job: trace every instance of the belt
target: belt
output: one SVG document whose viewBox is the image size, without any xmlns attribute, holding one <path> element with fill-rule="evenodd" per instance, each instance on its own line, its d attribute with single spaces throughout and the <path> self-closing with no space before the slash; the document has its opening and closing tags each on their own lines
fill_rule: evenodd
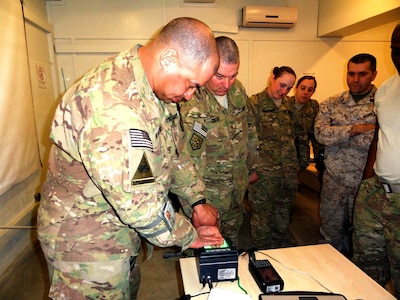
<svg viewBox="0 0 400 300">
<path fill-rule="evenodd" d="M 381 185 L 386 193 L 400 193 L 400 184 L 391 184 L 383 182 L 380 178 L 379 181 Z"/>
</svg>

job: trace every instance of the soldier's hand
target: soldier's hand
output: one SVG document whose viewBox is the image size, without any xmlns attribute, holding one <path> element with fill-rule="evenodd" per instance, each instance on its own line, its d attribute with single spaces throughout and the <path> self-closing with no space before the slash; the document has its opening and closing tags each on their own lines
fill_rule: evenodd
<svg viewBox="0 0 400 300">
<path fill-rule="evenodd" d="M 219 215 L 218 211 L 212 205 L 205 203 L 206 204 L 201 204 L 197 205 L 193 208 L 192 217 L 192 222 L 194 227 L 197 228 L 201 226 L 217 226 Z"/>
<path fill-rule="evenodd" d="M 256 172 L 252 172 L 249 177 L 249 179 L 248 183 L 251 184 L 252 184 L 258 181 L 258 174 Z"/>
<path fill-rule="evenodd" d="M 353 125 L 351 130 L 350 132 L 350 136 L 354 136 L 357 135 L 370 131 L 375 130 L 376 125 L 374 124 L 356 124 L 354 125 Z"/>
<path fill-rule="evenodd" d="M 205 246 L 217 246 L 223 244 L 224 240 L 221 234 L 216 226 L 201 226 L 197 228 L 196 227 L 197 234 L 198 232 L 198 237 L 190 246 L 190 248 L 201 248 Z"/>
</svg>

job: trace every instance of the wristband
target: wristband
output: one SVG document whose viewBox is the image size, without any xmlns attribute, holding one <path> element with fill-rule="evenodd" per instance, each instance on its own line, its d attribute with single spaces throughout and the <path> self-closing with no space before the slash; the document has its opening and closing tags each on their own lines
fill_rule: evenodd
<svg viewBox="0 0 400 300">
<path fill-rule="evenodd" d="M 191 205 L 192 209 L 193 208 L 198 205 L 203 204 L 207 203 L 206 202 L 206 199 L 204 198 L 200 200 Z"/>
</svg>

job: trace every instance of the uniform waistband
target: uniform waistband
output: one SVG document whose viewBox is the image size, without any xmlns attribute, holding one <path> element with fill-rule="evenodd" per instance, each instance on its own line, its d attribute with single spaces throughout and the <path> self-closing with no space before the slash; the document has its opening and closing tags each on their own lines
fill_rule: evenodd
<svg viewBox="0 0 400 300">
<path fill-rule="evenodd" d="M 383 180 L 379 178 L 378 179 L 378 180 L 381 185 L 386 193 L 400 193 L 400 184 L 398 184 L 388 183 Z"/>
</svg>

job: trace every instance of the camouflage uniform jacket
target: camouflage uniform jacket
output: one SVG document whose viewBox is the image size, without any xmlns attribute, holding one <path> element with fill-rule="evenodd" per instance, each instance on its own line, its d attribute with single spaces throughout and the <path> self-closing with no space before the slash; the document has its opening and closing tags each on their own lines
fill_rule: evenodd
<svg viewBox="0 0 400 300">
<path fill-rule="evenodd" d="M 256 169 L 256 162 L 254 158 L 258 144 L 258 137 L 254 126 L 248 127 L 248 99 L 245 88 L 237 79 L 234 84 L 228 92 L 228 106 L 226 110 L 205 87 L 200 88 L 194 95 L 190 101 L 180 103 L 180 109 L 185 135 L 185 152 L 190 154 L 204 179 L 206 185 L 207 199 L 217 207 L 228 209 L 230 204 L 230 198 L 234 189 L 245 192 L 248 181 L 248 173 Z"/>
<path fill-rule="evenodd" d="M 314 131 L 314 124 L 315 118 L 319 110 L 319 104 L 317 100 L 311 99 L 299 109 L 300 110 L 295 109 L 296 122 L 296 126 L 302 126 L 305 132 L 308 136 L 309 141 L 311 141 L 315 158 L 318 157 L 319 153 L 324 150 L 324 146 L 316 141 Z M 289 101 L 295 105 L 295 97 L 293 96 L 289 98 Z"/>
<path fill-rule="evenodd" d="M 177 135 L 181 134 L 176 104 L 166 104 L 156 98 L 151 89 L 137 53 L 139 45 L 111 58 L 89 72 L 66 93 L 56 111 L 51 132 L 52 146 L 49 162 L 48 176 L 43 188 L 43 196 L 38 213 L 38 232 L 42 247 L 46 254 L 56 260 L 75 261 L 103 261 L 123 258 L 136 255 L 140 245 L 139 233 L 157 246 L 177 245 L 186 248 L 198 237 L 188 219 L 176 214 L 174 219 L 169 212 L 164 212 L 168 221 L 161 221 L 160 215 L 172 178 L 179 187 L 181 183 L 189 183 L 174 192 L 195 202 L 204 197 L 204 185 L 193 165 L 177 157 Z"/>
<path fill-rule="evenodd" d="M 259 168 L 268 173 L 268 176 L 274 177 L 291 176 L 301 169 L 307 168 L 309 161 L 309 152 L 307 135 L 302 127 L 295 126 L 295 109 L 294 104 L 290 102 L 288 97 L 284 97 L 279 108 L 268 95 L 267 88 L 263 91 L 250 97 L 252 109 L 255 116 L 256 126 L 260 143 L 260 149 L 259 153 L 260 159 L 260 164 Z M 297 152 L 295 144 L 297 138 L 299 145 L 299 156 L 297 156 Z"/>
<path fill-rule="evenodd" d="M 352 97 L 351 93 L 347 91 L 331 97 L 320 104 L 320 109 L 315 120 L 314 130 L 317 141 L 325 146 L 325 164 L 327 172 L 345 185 L 350 186 L 358 185 L 361 180 L 370 145 L 374 135 L 374 130 L 369 132 L 351 137 L 350 132 L 354 124 L 376 124 L 376 117 L 373 112 L 374 104 L 373 100 L 376 89 L 374 85 L 369 94 L 357 102 Z"/>
</svg>

